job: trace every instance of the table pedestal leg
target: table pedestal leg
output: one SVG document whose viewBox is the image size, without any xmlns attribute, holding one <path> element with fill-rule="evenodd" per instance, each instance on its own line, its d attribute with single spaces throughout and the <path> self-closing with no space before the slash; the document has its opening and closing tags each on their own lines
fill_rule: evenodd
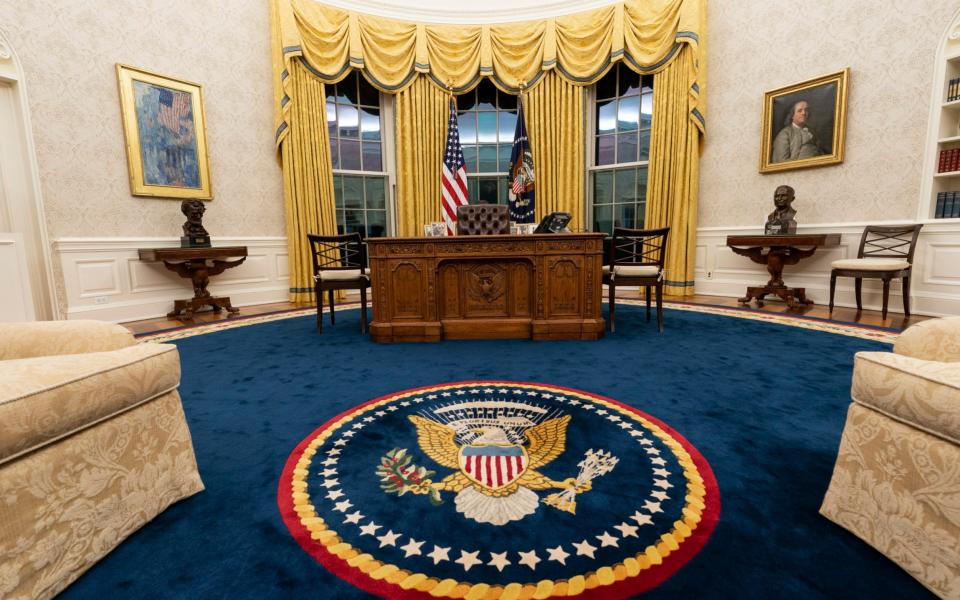
<svg viewBox="0 0 960 600">
<path fill-rule="evenodd" d="M 756 299 L 758 306 L 763 306 L 763 298 L 769 295 L 776 296 L 783 300 L 789 308 L 813 304 L 812 300 L 808 299 L 805 294 L 805 288 L 790 288 L 785 285 L 782 276 L 784 266 L 795 264 L 801 260 L 814 254 L 816 247 L 805 250 L 792 247 L 772 247 L 765 253 L 762 247 L 741 248 L 731 247 L 735 253 L 748 257 L 753 261 L 760 264 L 765 264 L 771 277 L 765 286 L 759 287 L 749 286 L 745 296 L 737 300 L 742 303 L 747 304 Z"/>
<path fill-rule="evenodd" d="M 211 306 L 214 312 L 218 313 L 226 308 L 229 318 L 240 311 L 232 306 L 229 297 L 213 297 L 207 289 L 211 275 L 216 275 L 228 268 L 239 265 L 244 259 L 234 261 L 211 260 L 212 264 L 208 264 L 206 260 L 174 262 L 164 261 L 166 268 L 177 273 L 182 277 L 191 279 L 194 290 L 194 298 L 186 300 L 175 300 L 174 310 L 167 314 L 167 318 L 179 318 L 183 320 L 192 320 L 195 313 L 205 306 Z"/>
</svg>

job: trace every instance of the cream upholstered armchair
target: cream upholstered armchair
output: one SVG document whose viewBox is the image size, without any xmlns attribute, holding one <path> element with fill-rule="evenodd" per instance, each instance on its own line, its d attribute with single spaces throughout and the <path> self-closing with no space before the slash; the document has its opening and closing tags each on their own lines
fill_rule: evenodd
<svg viewBox="0 0 960 600">
<path fill-rule="evenodd" d="M 0 325 L 0 598 L 50 598 L 68 585 L 132 533 L 176 501 L 203 490 L 177 387 L 181 376 L 176 346 L 150 343 L 137 344 L 131 334 L 122 326 L 93 321 L 65 321 Z"/>
<path fill-rule="evenodd" d="M 905 569 L 933 592 L 944 598 L 960 598 L 960 317 L 924 321 L 907 329 L 898 339 L 892 352 L 861 352 L 856 355 L 850 406 L 833 475 L 820 513 L 855 534 Z"/>
</svg>

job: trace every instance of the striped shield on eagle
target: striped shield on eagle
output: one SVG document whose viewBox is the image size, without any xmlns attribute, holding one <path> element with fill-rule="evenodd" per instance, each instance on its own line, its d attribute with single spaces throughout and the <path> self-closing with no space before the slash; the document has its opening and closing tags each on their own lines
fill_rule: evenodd
<svg viewBox="0 0 960 600">
<path fill-rule="evenodd" d="M 529 463 L 526 451 L 522 446 L 514 445 L 469 445 L 460 447 L 458 455 L 458 462 L 460 470 L 473 482 L 492 490 L 496 490 L 505 487 L 520 477 L 526 470 Z"/>
</svg>

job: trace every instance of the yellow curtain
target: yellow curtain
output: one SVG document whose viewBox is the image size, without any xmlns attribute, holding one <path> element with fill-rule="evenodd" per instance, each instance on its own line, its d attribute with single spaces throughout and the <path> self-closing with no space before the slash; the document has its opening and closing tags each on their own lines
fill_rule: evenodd
<svg viewBox="0 0 960 600">
<path fill-rule="evenodd" d="M 423 224 L 442 220 L 440 209 L 441 187 L 441 162 L 444 154 L 449 95 L 432 84 L 427 77 L 421 75 L 410 85 L 396 95 L 395 140 L 397 161 L 396 184 L 397 236 L 423 236 Z"/>
<path fill-rule="evenodd" d="M 670 226 L 665 269 L 665 293 L 680 296 L 693 295 L 696 239 L 700 141 L 702 124 L 691 112 L 690 105 L 695 103 L 697 94 L 690 79 L 691 63 L 694 59 L 690 46 L 685 46 L 670 65 L 655 75 L 653 116 L 646 210 L 646 226 L 650 228 Z"/>
<path fill-rule="evenodd" d="M 584 154 L 584 89 L 567 81 L 554 71 L 546 73 L 537 85 L 523 95 L 527 129 L 535 164 L 536 185 L 535 190 L 537 220 L 554 211 L 568 212 L 573 218 L 569 226 L 573 231 L 589 228 L 584 222 L 585 167 Z"/>
<path fill-rule="evenodd" d="M 289 298 L 291 302 L 310 302 L 314 300 L 312 264 L 306 234 L 336 235 L 332 172 L 326 116 L 324 84 L 310 74 L 300 60 L 293 60 L 289 64 L 286 86 L 291 106 L 286 122 L 288 126 L 280 146 L 284 186 L 285 213 L 289 260 L 290 288 Z"/>
</svg>

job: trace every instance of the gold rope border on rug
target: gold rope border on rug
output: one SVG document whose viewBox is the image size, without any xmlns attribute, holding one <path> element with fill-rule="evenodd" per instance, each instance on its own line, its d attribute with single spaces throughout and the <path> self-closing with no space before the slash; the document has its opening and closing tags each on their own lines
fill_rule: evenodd
<svg viewBox="0 0 960 600">
<path fill-rule="evenodd" d="M 291 487 L 294 510 L 312 538 L 325 546 L 328 552 L 375 580 L 381 580 L 406 590 L 413 589 L 437 597 L 500 600 L 512 600 L 518 598 L 576 595 L 587 589 L 611 585 L 659 564 L 689 538 L 700 522 L 705 508 L 706 491 L 703 480 L 694 462 L 682 445 L 658 426 L 632 411 L 598 397 L 556 387 L 510 382 L 511 387 L 561 393 L 586 400 L 633 419 L 663 442 L 673 453 L 687 481 L 686 503 L 680 511 L 684 518 L 676 520 L 671 531 L 661 535 L 658 543 L 648 546 L 641 552 L 620 562 L 562 580 L 541 580 L 535 583 L 512 582 L 506 585 L 462 582 L 450 578 L 441 580 L 423 573 L 414 573 L 377 559 L 368 553 L 362 553 L 341 539 L 317 513 L 310 500 L 306 478 L 314 456 L 321 445 L 342 427 L 369 412 L 402 399 L 431 392 L 464 387 L 471 384 L 444 384 L 393 395 L 345 416 L 316 436 L 304 450 L 294 469 Z"/>
<path fill-rule="evenodd" d="M 726 307 L 667 301 L 663 305 L 668 309 L 738 318 L 771 323 L 891 344 L 895 342 L 900 332 L 872 328 L 855 324 L 824 321 L 813 318 L 760 311 L 744 308 Z M 242 317 L 201 325 L 187 326 L 183 329 L 138 335 L 138 342 L 166 342 L 231 329 L 291 318 L 295 318 L 315 314 L 317 309 L 311 307 L 258 316 Z M 617 303 L 622 305 L 645 306 L 644 300 L 622 299 L 618 298 Z M 341 310 L 359 307 L 359 303 L 345 303 L 336 307 Z"/>
</svg>

